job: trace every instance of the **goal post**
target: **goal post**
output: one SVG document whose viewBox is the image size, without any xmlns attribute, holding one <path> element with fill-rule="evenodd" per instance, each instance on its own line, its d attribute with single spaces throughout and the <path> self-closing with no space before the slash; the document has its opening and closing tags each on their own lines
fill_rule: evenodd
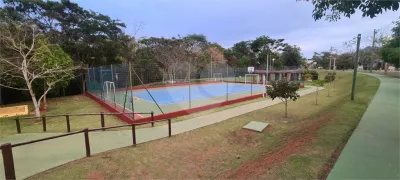
<svg viewBox="0 0 400 180">
<path fill-rule="evenodd" d="M 110 94 L 113 93 L 112 95 L 114 96 L 114 102 L 115 100 L 115 83 L 111 81 L 105 81 L 103 84 L 103 93 L 104 91 L 106 96 L 105 99 L 109 99 L 110 98 Z"/>
<path fill-rule="evenodd" d="M 222 73 L 213 73 L 213 77 L 214 81 L 223 81 L 223 78 Z"/>
<path fill-rule="evenodd" d="M 245 74 L 245 84 L 249 83 L 247 82 L 253 83 L 253 81 L 254 83 L 253 78 L 256 78 L 256 84 L 259 84 L 260 80 L 260 76 L 257 74 Z M 250 77 L 250 80 L 248 80 L 248 77 Z"/>
</svg>

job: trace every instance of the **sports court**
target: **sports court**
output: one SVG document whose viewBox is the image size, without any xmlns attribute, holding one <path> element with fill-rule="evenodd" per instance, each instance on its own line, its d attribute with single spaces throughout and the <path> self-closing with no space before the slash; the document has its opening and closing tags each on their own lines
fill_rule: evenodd
<svg viewBox="0 0 400 180">
<path fill-rule="evenodd" d="M 254 67 L 242 68 L 234 68 L 230 67 L 226 64 L 215 64 L 209 67 L 202 67 L 192 68 L 186 64 L 175 67 L 169 71 L 162 71 L 151 65 L 136 67 L 130 63 L 124 64 L 106 66 L 94 67 L 88 69 L 88 91 L 97 102 L 108 104 L 108 109 L 116 110 L 120 112 L 128 112 L 132 111 L 136 113 L 153 111 L 155 116 L 165 114 L 162 118 L 167 118 L 180 116 L 208 109 L 248 100 L 261 96 L 265 91 L 265 85 L 268 81 L 265 72 L 255 72 Z M 301 74 L 298 69 L 275 72 L 276 79 L 270 73 L 269 81 L 286 78 L 295 81 L 300 80 Z M 135 115 L 135 120 L 146 116 Z"/>
<path fill-rule="evenodd" d="M 262 94 L 265 91 L 263 85 L 255 84 L 234 83 L 218 82 L 209 82 L 211 83 L 191 84 L 187 84 L 174 86 L 154 87 L 130 90 L 118 89 L 115 92 L 115 98 L 113 93 L 104 94 L 104 98 L 109 103 L 120 108 L 124 108 L 130 111 L 143 112 L 154 111 L 155 114 L 162 114 L 162 112 L 166 113 L 199 107 L 245 97 L 249 96 Z M 101 94 L 97 93 L 96 95 L 101 99 Z"/>
</svg>

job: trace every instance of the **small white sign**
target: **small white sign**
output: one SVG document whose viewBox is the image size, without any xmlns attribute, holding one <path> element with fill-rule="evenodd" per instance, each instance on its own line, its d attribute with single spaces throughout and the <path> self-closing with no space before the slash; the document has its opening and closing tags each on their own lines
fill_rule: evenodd
<svg viewBox="0 0 400 180">
<path fill-rule="evenodd" d="M 248 71 L 249 73 L 253 73 L 254 71 L 254 67 L 248 67 Z"/>
</svg>

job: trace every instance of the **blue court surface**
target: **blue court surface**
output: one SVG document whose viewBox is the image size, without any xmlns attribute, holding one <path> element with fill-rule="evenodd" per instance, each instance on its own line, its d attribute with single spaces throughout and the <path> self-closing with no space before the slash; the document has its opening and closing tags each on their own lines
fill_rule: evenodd
<svg viewBox="0 0 400 180">
<path fill-rule="evenodd" d="M 211 84 L 198 84 L 190 86 L 190 99 L 189 96 L 189 86 L 166 87 L 157 89 L 149 89 L 150 95 L 146 90 L 134 91 L 132 96 L 150 102 L 154 102 L 150 94 L 152 95 L 155 100 L 158 104 L 170 104 L 177 103 L 185 101 L 201 99 L 206 98 L 210 98 L 229 95 L 230 94 L 248 92 L 250 97 L 252 90 L 254 95 L 258 93 L 265 88 L 262 85 L 248 84 L 226 83 L 215 83 Z"/>
</svg>

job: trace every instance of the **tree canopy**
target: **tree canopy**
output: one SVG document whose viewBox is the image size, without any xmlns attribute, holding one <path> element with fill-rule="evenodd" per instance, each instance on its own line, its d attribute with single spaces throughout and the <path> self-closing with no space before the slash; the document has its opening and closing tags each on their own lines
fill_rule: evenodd
<svg viewBox="0 0 400 180">
<path fill-rule="evenodd" d="M 291 100 L 296 101 L 298 97 L 301 97 L 297 93 L 300 84 L 296 82 L 285 80 L 287 79 L 285 79 L 275 82 L 272 83 L 272 86 L 267 86 L 267 93 L 269 97 L 273 100 L 276 98 L 279 98 L 285 105 L 285 117 L 287 117 L 287 105 L 289 100 Z"/>
<path fill-rule="evenodd" d="M 50 44 L 41 32 L 37 30 L 37 26 L 30 24 L 2 24 L 0 27 L 0 68 L 0 77 L 1 81 L 0 86 L 18 90 L 28 91 L 32 99 L 35 109 L 36 116 L 40 116 L 39 106 L 40 108 L 41 99 L 45 97 L 48 92 L 58 84 L 65 85 L 74 77 L 73 71 L 80 66 L 74 66 L 70 57 L 56 44 Z M 38 84 L 45 86 L 43 94 L 39 95 L 37 89 L 33 87 Z"/>
<path fill-rule="evenodd" d="M 302 58 L 300 51 L 300 48 L 295 46 L 287 46 L 283 49 L 282 58 L 283 64 L 286 66 L 299 66 L 301 62 L 300 62 Z"/>
<path fill-rule="evenodd" d="M 68 53 L 74 60 L 82 62 L 90 66 L 114 63 L 120 62 L 119 56 L 120 52 L 123 48 L 124 42 L 127 38 L 122 30 L 126 25 L 118 20 L 112 19 L 108 16 L 84 9 L 77 4 L 68 0 L 54 1 L 30 0 L 3 0 L 5 6 L 0 9 L 0 21 L 7 22 L 21 23 L 30 22 L 36 24 L 42 32 L 48 36 L 50 42 L 60 44 L 64 51 Z"/>
<path fill-rule="evenodd" d="M 384 43 L 383 47 L 380 50 L 380 54 L 385 62 L 387 62 L 396 66 L 396 67 L 400 67 L 400 17 L 398 20 L 394 22 L 394 26 L 395 25 L 392 29 L 392 34 L 391 39 L 390 39 Z"/>
<path fill-rule="evenodd" d="M 313 18 L 316 20 L 322 19 L 324 17 L 330 21 L 335 21 L 339 20 L 342 16 L 350 18 L 354 14 L 358 11 L 362 11 L 362 17 L 368 17 L 373 18 L 380 14 L 381 14 L 385 11 L 396 11 L 399 9 L 400 1 L 396 0 L 304 0 L 307 1 L 311 1 L 314 6 L 313 14 Z"/>
</svg>

